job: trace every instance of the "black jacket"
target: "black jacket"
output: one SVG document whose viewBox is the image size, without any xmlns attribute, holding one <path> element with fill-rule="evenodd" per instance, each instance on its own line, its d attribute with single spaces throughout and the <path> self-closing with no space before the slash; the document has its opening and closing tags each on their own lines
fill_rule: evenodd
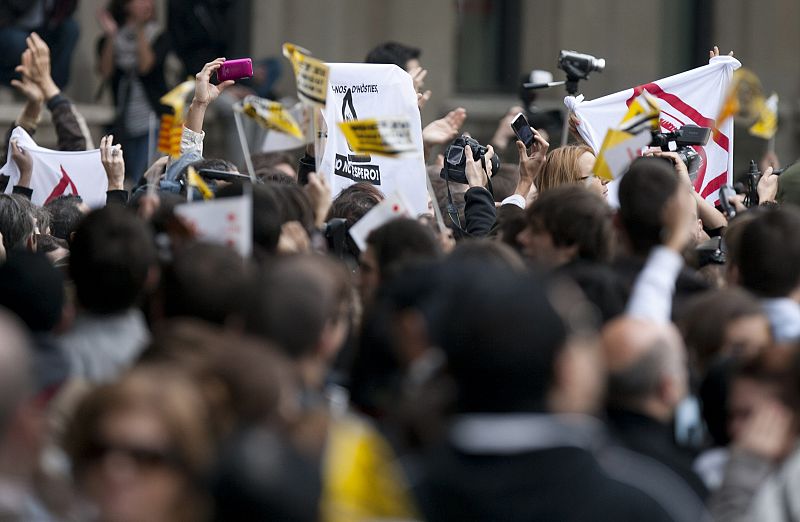
<svg viewBox="0 0 800 522">
<path fill-rule="evenodd" d="M 661 423 L 654 419 L 638 413 L 617 409 L 609 409 L 608 414 L 608 420 L 613 434 L 621 444 L 633 451 L 652 458 L 667 466 L 684 480 L 694 491 L 699 498 L 705 500 L 708 495 L 708 491 L 701 479 L 695 474 L 692 468 L 692 457 L 690 453 L 679 448 L 675 442 L 672 433 L 671 425 Z"/>
<path fill-rule="evenodd" d="M 578 447 L 558 447 L 511 455 L 468 455 L 449 447 L 441 447 L 425 458 L 427 472 L 419 488 L 418 499 L 426 520 L 430 522 L 449 521 L 558 522 L 599 520 L 620 521 L 662 521 L 670 519 L 664 510 L 652 499 L 637 489 L 609 477 L 589 452 Z"/>
</svg>

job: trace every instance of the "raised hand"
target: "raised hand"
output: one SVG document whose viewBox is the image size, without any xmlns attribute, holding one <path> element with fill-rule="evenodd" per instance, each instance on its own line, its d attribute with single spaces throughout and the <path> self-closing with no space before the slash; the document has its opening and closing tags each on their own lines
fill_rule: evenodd
<svg viewBox="0 0 800 522">
<path fill-rule="evenodd" d="M 519 159 L 520 185 L 525 184 L 529 190 L 543 169 L 549 147 L 549 144 L 536 129 L 530 128 L 534 135 L 534 140 L 531 146 L 529 153 L 523 142 L 518 140 L 516 143 L 518 149 Z M 519 195 L 527 196 L 528 190 L 524 193 Z"/>
<path fill-rule="evenodd" d="M 218 58 L 206 64 L 203 68 L 196 76 L 195 94 L 192 102 L 207 105 L 212 102 L 227 88 L 236 83 L 232 80 L 228 80 L 217 85 L 211 84 L 211 75 L 217 71 L 226 59 L 224 58 Z"/>
<path fill-rule="evenodd" d="M 718 46 L 715 45 L 709 52 L 709 59 L 720 56 L 720 52 Z M 734 56 L 734 51 L 730 51 L 727 56 Z"/>
<path fill-rule="evenodd" d="M 115 36 L 118 30 L 118 26 L 116 22 L 113 17 L 107 9 L 99 9 L 96 14 L 97 19 L 103 31 L 106 36 Z"/>
<path fill-rule="evenodd" d="M 308 182 L 304 189 L 312 203 L 312 208 L 314 209 L 316 226 L 321 227 L 324 223 L 332 203 L 331 195 L 332 191 L 325 178 L 316 174 L 315 172 L 308 173 Z"/>
<path fill-rule="evenodd" d="M 424 80 L 428 73 L 428 71 L 419 66 L 407 71 L 412 78 L 414 88 L 417 93 L 417 98 L 418 108 L 421 110 L 430 98 L 432 94 L 431 90 L 422 91 L 422 87 L 424 86 Z"/>
<path fill-rule="evenodd" d="M 760 203 L 776 201 L 776 195 L 777 197 L 779 175 L 773 174 L 773 167 L 769 166 L 764 172 L 758 182 L 757 189 Z"/>
<path fill-rule="evenodd" d="M 793 416 L 788 409 L 776 401 L 771 400 L 767 403 L 756 409 L 746 423 L 740 434 L 734 442 L 734 446 L 741 449 L 772 461 L 777 461 L 784 457 L 791 451 L 793 439 Z"/>
<path fill-rule="evenodd" d="M 480 162 L 475 160 L 471 147 L 467 146 L 465 148 L 466 163 L 465 168 L 465 173 L 470 187 L 481 187 L 485 186 L 489 178 L 492 174 L 492 166 L 491 159 L 494 155 L 493 147 L 491 145 L 487 147 L 487 151 L 484 156 L 484 162 L 488 170 L 484 170 Z"/>
<path fill-rule="evenodd" d="M 452 111 L 445 116 L 428 124 L 422 131 L 423 142 L 425 146 L 442 145 L 447 143 L 456 137 L 467 116 L 466 110 L 460 107 Z"/>
<path fill-rule="evenodd" d="M 17 186 L 30 188 L 32 174 L 33 163 L 31 154 L 19 147 L 16 139 L 13 139 L 10 144 L 11 146 L 11 157 L 17 166 L 20 176 Z"/>
<path fill-rule="evenodd" d="M 123 156 L 123 152 L 120 145 L 113 145 L 113 135 L 108 135 L 101 138 L 100 145 L 101 162 L 105 170 L 108 181 L 108 190 L 124 190 L 125 165 Z"/>
<path fill-rule="evenodd" d="M 44 94 L 36 82 L 31 78 L 32 58 L 31 50 L 27 49 L 22 53 L 21 60 L 21 64 L 15 68 L 15 71 L 21 74 L 23 80 L 11 79 L 11 85 L 24 95 L 29 102 L 40 105 L 44 100 Z"/>
<path fill-rule="evenodd" d="M 33 32 L 26 40 L 28 49 L 31 53 L 29 72 L 31 80 L 37 84 L 42 91 L 46 100 L 48 100 L 60 92 L 51 75 L 51 62 L 50 49 L 41 37 L 37 33 Z"/>
<path fill-rule="evenodd" d="M 692 238 L 695 227 L 695 201 L 690 187 L 679 186 L 672 198 L 668 200 L 662 211 L 661 219 L 663 231 L 663 245 L 681 254 Z"/>
<path fill-rule="evenodd" d="M 492 145 L 501 150 L 505 150 L 510 139 L 515 135 L 511 125 L 516 115 L 523 111 L 523 108 L 519 106 L 511 106 L 504 116 L 499 120 L 497 128 L 490 142 Z"/>
</svg>

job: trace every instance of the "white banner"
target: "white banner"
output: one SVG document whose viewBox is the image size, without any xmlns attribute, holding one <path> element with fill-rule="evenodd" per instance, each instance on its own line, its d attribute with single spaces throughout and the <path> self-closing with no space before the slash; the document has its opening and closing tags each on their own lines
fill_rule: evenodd
<svg viewBox="0 0 800 522">
<path fill-rule="evenodd" d="M 427 212 L 426 172 L 422 146 L 422 129 L 416 94 L 411 77 L 396 65 L 368 64 L 329 64 L 330 68 L 327 101 L 323 114 L 327 130 L 327 140 L 320 166 L 321 174 L 326 175 L 334 197 L 342 190 L 357 182 L 373 183 L 385 196 L 399 191 L 409 203 L 411 212 L 416 215 Z M 343 133 L 338 124 L 345 121 L 372 119 L 384 120 L 390 118 L 402 118 L 410 122 L 410 131 L 414 146 L 413 152 L 395 157 L 390 157 L 374 154 L 359 154 L 350 149 Z"/>
<path fill-rule="evenodd" d="M 707 65 L 650 83 L 589 101 L 583 101 L 582 96 L 565 98 L 565 106 L 574 112 L 580 121 L 578 131 L 586 142 L 598 154 L 607 131 L 616 127 L 627 112 L 629 104 L 644 91 L 657 98 L 660 111 L 660 126 L 662 131 L 669 132 L 676 130 L 687 124 L 715 128 L 715 120 L 726 97 L 733 75 L 733 71 L 741 66 L 739 61 L 729 56 L 720 56 L 711 59 Z M 694 146 L 703 161 L 695 182 L 695 189 L 712 204 L 717 204 L 719 187 L 731 183 L 733 172 L 733 121 L 730 117 L 720 128 L 714 131 L 706 146 Z M 610 200 L 616 192 L 610 185 Z"/>
<path fill-rule="evenodd" d="M 108 186 L 106 174 L 101 162 L 99 149 L 84 151 L 70 152 L 53 150 L 38 146 L 29 134 L 20 126 L 12 131 L 11 139 L 16 140 L 19 147 L 32 156 L 33 164 L 33 172 L 31 181 L 32 203 L 41 206 L 62 195 L 80 195 L 85 203 L 91 208 L 101 207 L 105 205 Z M 0 170 L 0 174 L 9 176 L 10 180 L 5 192 L 10 193 L 19 180 L 20 173 L 11 156 L 11 146 L 9 142 L 6 164 Z"/>
<path fill-rule="evenodd" d="M 244 257 L 249 256 L 252 250 L 252 195 L 247 192 L 244 196 L 228 197 L 199 202 L 186 203 L 175 207 L 175 214 L 187 220 L 191 227 L 195 228 L 198 234 L 198 239 L 227 246 L 236 250 Z"/>
</svg>

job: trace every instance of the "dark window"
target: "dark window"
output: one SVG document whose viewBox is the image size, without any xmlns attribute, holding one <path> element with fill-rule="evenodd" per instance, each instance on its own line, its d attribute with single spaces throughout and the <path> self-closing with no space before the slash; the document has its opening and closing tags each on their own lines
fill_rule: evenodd
<svg viewBox="0 0 800 522">
<path fill-rule="evenodd" d="M 519 0 L 456 0 L 457 18 L 457 61 L 456 65 L 457 87 L 459 92 L 516 92 L 519 80 L 519 67 L 520 23 L 521 9 Z"/>
</svg>

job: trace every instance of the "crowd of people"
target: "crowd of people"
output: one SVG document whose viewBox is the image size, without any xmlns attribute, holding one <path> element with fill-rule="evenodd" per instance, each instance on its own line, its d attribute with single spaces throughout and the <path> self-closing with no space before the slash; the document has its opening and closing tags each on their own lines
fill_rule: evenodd
<svg viewBox="0 0 800 522">
<path fill-rule="evenodd" d="M 574 135 L 570 144 L 554 148 L 545 130 L 535 130 L 531 147 L 517 140 L 509 124 L 517 109 L 502 115 L 481 162 L 470 146 L 465 149 L 465 184 L 441 179 L 443 148 L 470 128 L 465 108 L 457 108 L 421 129 L 433 197 L 427 214 L 392 219 L 369 233 L 363 252 L 346 232 L 388 196 L 370 182 L 355 183 L 336 195 L 315 169 L 315 151 L 253 154 L 254 182 L 229 159 L 203 157 L 205 115 L 234 83 L 213 80 L 223 61 L 210 41 L 186 115 L 179 158 L 147 160 L 147 121 L 167 87 L 161 70 L 167 47 L 154 20 L 151 0 L 114 0 L 101 18 L 105 35 L 98 47 L 98 70 L 114 87 L 121 135 L 101 137 L 98 170 L 108 181 L 107 205 L 90 210 L 76 194 L 33 205 L 35 169 L 27 152 L 7 135 L 4 145 L 21 178 L 0 197 L 0 520 L 139 521 L 273 520 L 330 522 L 380 520 L 479 521 L 657 520 L 800 521 L 800 449 L 800 236 L 800 198 L 793 200 L 800 167 L 790 167 L 779 176 L 767 168 L 757 183 L 758 204 L 732 196 L 735 212 L 725 213 L 697 194 L 678 154 L 654 150 L 633 161 L 618 186 L 619 209 L 609 207 L 607 182 L 593 175 L 595 152 Z M 91 141 L 61 88 L 66 80 L 53 45 L 37 32 L 26 32 L 9 80 L 27 101 L 15 125 L 33 135 L 45 103 L 51 112 L 60 151 L 86 150 Z M 230 247 L 197 240 L 197 231 L 174 211 L 194 189 L 188 168 L 218 173 L 206 182 L 218 199 L 252 193 L 252 255 L 243 257 Z M 430 99 L 419 49 L 389 42 L 370 51 L 366 62 L 396 64 L 411 74 L 421 106 Z M 506 161 L 495 172 L 490 158 L 501 150 Z"/>
</svg>

